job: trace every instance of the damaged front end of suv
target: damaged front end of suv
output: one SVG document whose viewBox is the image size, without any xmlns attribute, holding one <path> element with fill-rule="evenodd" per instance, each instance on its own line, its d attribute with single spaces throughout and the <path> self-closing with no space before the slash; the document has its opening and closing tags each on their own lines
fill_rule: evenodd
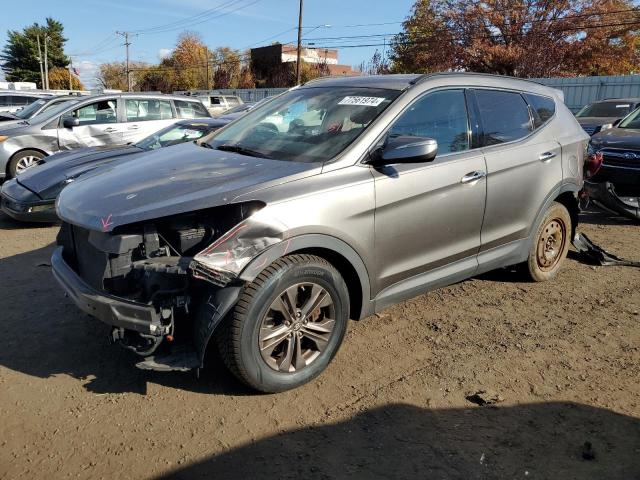
<svg viewBox="0 0 640 480">
<path fill-rule="evenodd" d="M 144 369 L 183 371 L 201 367 L 207 345 L 216 327 L 237 301 L 242 285 L 239 275 L 252 259 L 265 250 L 286 240 L 286 226 L 259 213 L 266 204 L 256 201 L 249 201 L 120 226 L 109 232 L 87 229 L 64 222 L 57 238 L 58 246 L 52 258 L 54 275 L 82 310 L 112 326 L 111 339 L 145 358 L 137 366 Z M 198 312 L 204 304 L 213 315 Z M 105 218 L 101 223 L 108 227 L 111 219 Z"/>
</svg>

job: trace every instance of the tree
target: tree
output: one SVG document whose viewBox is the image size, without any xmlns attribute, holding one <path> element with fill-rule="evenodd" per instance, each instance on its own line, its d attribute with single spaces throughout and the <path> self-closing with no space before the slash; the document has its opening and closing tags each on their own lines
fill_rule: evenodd
<svg viewBox="0 0 640 480">
<path fill-rule="evenodd" d="M 97 78 L 102 88 L 126 91 L 128 87 L 126 72 L 126 62 L 112 62 L 110 63 L 104 63 L 99 66 L 99 71 Z M 132 87 L 132 91 L 137 91 L 144 90 L 141 85 L 144 81 L 146 71 L 148 64 L 141 62 L 130 62 L 130 72 Z"/>
<path fill-rule="evenodd" d="M 640 22 L 640 12 L 630 0 L 493 0 L 417 0 L 410 15 L 403 25 L 403 32 L 395 37 L 392 47 L 393 70 L 399 72 L 429 72 L 445 70 L 463 70 L 525 77 L 626 74 L 636 68 L 639 60 L 637 47 Z"/>
<path fill-rule="evenodd" d="M 49 72 L 49 78 L 50 88 L 63 90 L 70 89 L 69 82 L 71 76 L 71 89 L 76 90 L 84 90 L 85 88 L 79 79 L 79 78 L 69 72 L 68 68 L 54 67 Z"/>
<path fill-rule="evenodd" d="M 22 32 L 11 30 L 7 32 L 8 40 L 0 55 L 3 70 L 8 81 L 26 81 L 35 82 L 42 88 L 38 55 L 37 37 L 39 37 L 44 58 L 44 37 L 48 35 L 48 63 L 50 69 L 57 67 L 66 68 L 71 61 L 64 53 L 64 45 L 67 39 L 63 35 L 63 24 L 51 18 L 47 18 L 45 26 L 36 23 L 23 29 Z"/>
</svg>

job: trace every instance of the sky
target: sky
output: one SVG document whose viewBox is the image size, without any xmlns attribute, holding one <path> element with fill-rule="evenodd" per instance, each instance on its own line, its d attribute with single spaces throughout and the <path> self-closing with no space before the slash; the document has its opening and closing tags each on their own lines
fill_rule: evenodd
<svg viewBox="0 0 640 480">
<path fill-rule="evenodd" d="M 140 32 L 131 38 L 130 56 L 132 60 L 156 63 L 173 48 L 180 33 L 187 31 L 199 33 L 210 48 L 225 46 L 241 49 L 269 44 L 276 41 L 296 42 L 299 0 L 23 0 L 17 8 L 4 9 L 0 19 L 0 49 L 5 45 L 8 30 L 21 30 L 34 22 L 43 23 L 48 15 L 63 23 L 67 39 L 66 53 L 70 54 L 84 84 L 90 87 L 95 85 L 95 78 L 98 64 L 113 61 L 123 61 L 125 56 L 124 40 L 114 32 L 119 31 Z M 378 45 L 373 46 L 339 49 L 339 63 L 355 66 L 370 59 L 378 48 L 382 52 L 392 35 L 401 30 L 401 23 L 408 15 L 414 0 L 304 0 L 303 43 L 326 47 L 337 45 Z M 360 36 L 360 38 L 340 39 L 331 37 Z"/>
</svg>

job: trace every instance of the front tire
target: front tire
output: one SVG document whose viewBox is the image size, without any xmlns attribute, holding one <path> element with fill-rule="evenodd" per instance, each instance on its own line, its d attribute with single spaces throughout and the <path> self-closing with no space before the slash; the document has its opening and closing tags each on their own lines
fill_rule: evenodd
<svg viewBox="0 0 640 480">
<path fill-rule="evenodd" d="M 527 262 L 523 266 L 526 274 L 532 281 L 541 282 L 551 280 L 557 275 L 567 254 L 571 238 L 572 226 L 571 217 L 566 207 L 558 202 L 554 202 L 545 214 L 536 232 Z"/>
<path fill-rule="evenodd" d="M 43 153 L 35 150 L 24 150 L 14 155 L 9 162 L 8 171 L 9 177 L 13 178 L 30 168 L 38 164 L 45 156 Z"/>
<path fill-rule="evenodd" d="M 349 299 L 347 287 L 339 272 L 324 259 L 313 255 L 299 254 L 281 258 L 265 269 L 253 282 L 246 286 L 230 318 L 221 326 L 217 336 L 219 350 L 226 365 L 242 382 L 261 392 L 272 393 L 293 389 L 314 379 L 325 369 L 337 352 L 346 332 L 349 314 Z"/>
</svg>

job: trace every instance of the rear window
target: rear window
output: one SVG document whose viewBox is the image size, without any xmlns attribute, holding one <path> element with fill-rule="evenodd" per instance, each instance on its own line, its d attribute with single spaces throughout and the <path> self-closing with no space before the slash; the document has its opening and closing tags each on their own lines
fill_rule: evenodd
<svg viewBox="0 0 640 480">
<path fill-rule="evenodd" d="M 603 102 L 593 103 L 586 106 L 576 114 L 576 117 L 597 117 L 622 118 L 631 112 L 633 105 L 629 102 L 617 102 Z"/>
<path fill-rule="evenodd" d="M 195 101 L 175 100 L 174 102 L 179 118 L 194 118 L 211 117 L 207 110 L 201 102 Z"/>
<path fill-rule="evenodd" d="M 525 94 L 525 97 L 531 108 L 534 121 L 534 128 L 539 128 L 555 115 L 555 103 L 553 99 L 548 97 L 531 94 Z"/>
<path fill-rule="evenodd" d="M 518 140 L 532 133 L 532 127 L 527 103 L 519 93 L 494 90 L 475 90 L 478 105 L 483 129 L 482 145 L 489 146 Z"/>
<path fill-rule="evenodd" d="M 227 104 L 230 106 L 235 106 L 239 105 L 239 100 L 235 97 L 226 97 Z"/>
</svg>

